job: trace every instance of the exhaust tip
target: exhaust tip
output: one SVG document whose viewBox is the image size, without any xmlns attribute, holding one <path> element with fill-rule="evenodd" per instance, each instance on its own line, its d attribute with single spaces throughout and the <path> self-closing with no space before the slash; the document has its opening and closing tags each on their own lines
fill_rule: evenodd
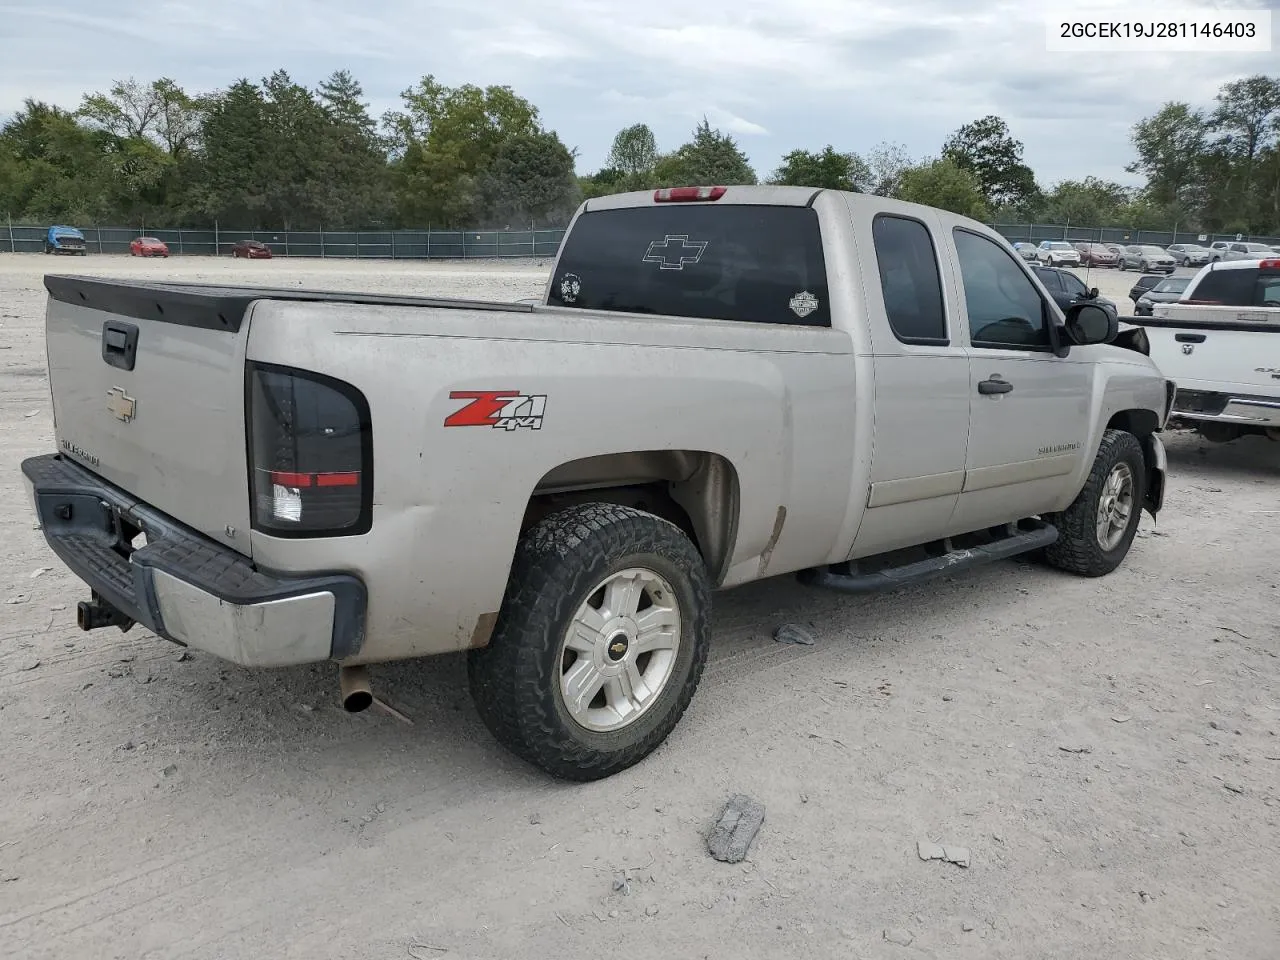
<svg viewBox="0 0 1280 960">
<path fill-rule="evenodd" d="M 342 666 L 339 671 L 340 692 L 343 707 L 347 712 L 354 713 L 363 711 L 370 707 L 373 701 L 370 680 L 367 668 L 363 666 Z"/>
<path fill-rule="evenodd" d="M 362 712 L 371 706 L 373 698 L 371 692 L 365 691 L 357 691 L 346 696 L 343 701 L 343 706 L 346 711 L 352 713 Z"/>
</svg>

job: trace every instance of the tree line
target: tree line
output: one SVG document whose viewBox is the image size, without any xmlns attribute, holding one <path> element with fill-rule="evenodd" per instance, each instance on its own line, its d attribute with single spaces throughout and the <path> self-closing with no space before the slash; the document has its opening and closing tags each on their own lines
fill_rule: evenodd
<svg viewBox="0 0 1280 960">
<path fill-rule="evenodd" d="M 429 75 L 401 93 L 400 107 L 374 119 L 356 78 L 340 70 L 311 90 L 279 70 L 258 83 L 243 79 L 214 94 L 190 94 L 170 79 L 116 82 L 108 91 L 86 95 L 74 111 L 30 99 L 0 130 L 0 208 L 19 220 L 38 222 L 113 223 L 298 229 L 438 226 L 442 228 L 563 225 L 583 197 L 664 186 L 767 183 L 855 190 L 921 202 L 987 221 L 1065 223 L 1147 229 L 1183 228 L 1217 233 L 1280 234 L 1280 78 L 1253 76 L 1225 83 L 1208 110 L 1173 101 L 1131 127 L 1134 161 L 1127 169 L 1146 178 L 1139 189 L 1090 176 L 1042 187 L 1023 158 L 1024 146 L 997 115 L 980 118 L 955 129 L 934 157 L 914 158 L 901 144 L 885 141 L 865 152 L 793 150 L 767 175 L 759 178 L 737 140 L 702 120 L 685 144 L 663 152 L 648 124 L 637 123 L 616 134 L 604 168 L 581 176 L 576 171 L 577 152 L 544 126 L 536 107 L 507 86 L 445 86 Z"/>
</svg>

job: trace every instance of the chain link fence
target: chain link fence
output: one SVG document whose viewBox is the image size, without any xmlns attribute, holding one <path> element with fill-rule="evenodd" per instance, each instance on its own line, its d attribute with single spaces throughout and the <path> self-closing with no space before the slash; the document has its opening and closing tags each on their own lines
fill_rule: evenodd
<svg viewBox="0 0 1280 960">
<path fill-rule="evenodd" d="M 230 255 L 237 241 L 254 240 L 268 244 L 274 256 L 328 258 L 437 259 L 504 258 L 548 258 L 556 256 L 564 230 L 439 231 L 435 230 L 359 231 L 288 231 L 148 228 L 142 231 L 132 227 L 96 226 L 76 226 L 85 237 L 88 254 L 129 254 L 131 241 L 143 235 L 164 241 L 172 255 Z M 0 222 L 0 252 L 43 253 L 48 227 Z"/>
<path fill-rule="evenodd" d="M 1011 242 L 1040 242 L 1048 240 L 1078 242 L 1169 245 L 1175 243 L 1207 245 L 1217 241 L 1273 244 L 1280 243 L 1280 237 L 1232 233 L 1206 233 L 1175 228 L 1168 230 L 1143 230 L 1112 227 L 1092 227 L 1083 225 L 1022 223 L 1018 224 L 991 224 L 993 228 Z"/>
<path fill-rule="evenodd" d="M 146 228 L 96 226 L 80 227 L 90 254 L 129 254 L 131 241 L 142 235 L 165 241 L 173 255 L 230 255 L 236 242 L 250 240 L 265 242 L 276 256 L 324 258 L 440 259 L 549 258 L 556 256 L 565 229 L 480 231 L 405 230 L 388 231 L 290 231 Z M 1207 243 L 1218 241 L 1280 243 L 1280 237 L 1234 234 L 1209 234 L 1185 230 L 1143 230 L 1063 224 L 991 224 L 1011 242 L 1057 240 L 1136 244 Z M 0 252 L 41 253 L 45 249 L 46 226 L 13 224 L 0 222 Z"/>
</svg>

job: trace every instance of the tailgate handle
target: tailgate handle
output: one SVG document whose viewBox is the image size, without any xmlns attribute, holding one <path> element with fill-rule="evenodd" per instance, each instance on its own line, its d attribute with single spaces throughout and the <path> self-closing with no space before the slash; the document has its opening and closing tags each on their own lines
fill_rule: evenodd
<svg viewBox="0 0 1280 960">
<path fill-rule="evenodd" d="M 118 321 L 106 321 L 103 326 L 102 339 L 102 357 L 107 364 L 124 370 L 133 370 L 135 365 L 139 328 L 134 324 Z"/>
<path fill-rule="evenodd" d="M 1203 343 L 1206 339 L 1206 335 L 1202 334 L 1197 334 L 1179 333 L 1175 335 L 1175 340 L 1180 343 Z"/>
</svg>

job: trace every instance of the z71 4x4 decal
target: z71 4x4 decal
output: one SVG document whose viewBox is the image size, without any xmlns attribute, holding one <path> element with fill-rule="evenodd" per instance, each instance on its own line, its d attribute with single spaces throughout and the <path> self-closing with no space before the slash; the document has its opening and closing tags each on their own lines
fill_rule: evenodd
<svg viewBox="0 0 1280 960">
<path fill-rule="evenodd" d="M 520 428 L 541 429 L 547 399 L 546 395 L 528 395 L 512 390 L 490 391 L 452 391 L 449 399 L 469 401 L 443 421 L 444 427 L 490 427 L 512 431 Z"/>
</svg>

